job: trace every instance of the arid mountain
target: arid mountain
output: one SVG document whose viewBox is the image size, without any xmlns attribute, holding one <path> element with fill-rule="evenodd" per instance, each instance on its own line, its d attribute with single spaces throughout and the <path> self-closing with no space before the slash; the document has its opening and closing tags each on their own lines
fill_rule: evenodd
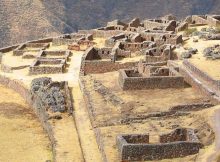
<svg viewBox="0 0 220 162">
<path fill-rule="evenodd" d="M 167 14 L 171 13 L 180 18 L 192 14 L 204 14 L 211 13 L 220 14 L 219 8 L 220 6 L 220 1 L 214 0 L 21 0 L 1 0 L 0 5 L 0 39 L 1 37 L 0 47 L 16 43 L 48 36 L 53 36 L 61 33 L 65 33 L 77 31 L 79 29 L 86 29 L 98 27 L 103 25 L 108 21 L 115 19 L 129 20 L 135 17 L 146 18 L 158 17 Z"/>
</svg>

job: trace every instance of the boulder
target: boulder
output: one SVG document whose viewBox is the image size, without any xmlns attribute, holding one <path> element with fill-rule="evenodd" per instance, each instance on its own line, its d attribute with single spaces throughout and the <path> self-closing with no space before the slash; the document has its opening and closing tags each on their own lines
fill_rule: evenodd
<svg viewBox="0 0 220 162">
<path fill-rule="evenodd" d="M 188 52 L 192 54 L 195 54 L 199 51 L 195 48 L 190 48 L 189 47 Z"/>
<path fill-rule="evenodd" d="M 181 58 L 185 59 L 193 57 L 192 56 L 192 54 L 188 51 L 184 52 L 182 52 L 181 57 Z"/>
</svg>

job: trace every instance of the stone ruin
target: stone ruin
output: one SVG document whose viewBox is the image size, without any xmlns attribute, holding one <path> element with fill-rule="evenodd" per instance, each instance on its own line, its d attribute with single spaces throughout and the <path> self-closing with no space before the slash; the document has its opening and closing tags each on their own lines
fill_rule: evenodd
<svg viewBox="0 0 220 162">
<path fill-rule="evenodd" d="M 37 97 L 38 101 L 38 105 L 39 104 L 47 110 L 45 111 L 54 112 L 68 112 L 66 111 L 72 112 L 73 110 L 72 103 L 70 95 L 70 93 L 67 82 L 56 82 L 51 80 L 53 79 L 45 77 L 43 78 L 39 78 L 32 80 L 31 87 L 31 94 L 36 97 Z"/>
<path fill-rule="evenodd" d="M 178 73 L 177 69 L 171 68 L 173 67 L 161 66 L 155 66 L 154 64 L 144 63 L 141 60 L 137 69 L 124 69 L 119 71 L 119 79 L 118 77 L 120 87 L 124 90 L 135 90 L 152 89 L 177 88 L 184 88 L 184 78 Z"/>
<path fill-rule="evenodd" d="M 71 54 L 72 53 L 68 50 L 64 51 L 42 51 L 44 50 L 40 51 L 33 63 L 30 65 L 29 70 L 29 75 L 46 74 L 64 73 L 64 72 L 66 68 L 68 59 Z"/>
<path fill-rule="evenodd" d="M 23 44 L 22 44 L 19 46 L 14 50 L 13 51 L 13 55 L 16 56 L 20 56 L 24 55 L 23 59 L 24 58 L 33 58 L 32 54 L 33 52 L 37 52 L 41 50 L 46 50 L 44 49 L 49 48 L 50 44 L 48 43 L 25 43 Z M 30 55 L 30 57 L 27 56 Z"/>
<path fill-rule="evenodd" d="M 218 45 L 212 46 L 214 47 L 209 47 L 205 49 L 204 49 L 203 53 L 204 57 L 206 57 L 208 59 L 217 60 L 215 59 L 220 59 L 220 45 L 216 44 Z"/>
<path fill-rule="evenodd" d="M 189 23 L 199 25 L 207 25 L 217 27 L 219 24 L 220 26 L 220 15 L 193 15 L 189 17 L 188 20 Z"/>
<path fill-rule="evenodd" d="M 121 161 L 137 161 L 156 160 L 169 159 L 182 157 L 195 154 L 199 152 L 199 151 L 203 146 L 196 135 L 194 130 L 193 129 L 183 128 L 179 128 L 172 131 L 173 132 L 167 134 L 163 134 L 159 136 L 159 142 L 157 143 L 150 143 L 150 137 L 152 137 L 148 134 L 134 134 L 118 135 L 116 139 L 119 155 Z"/>
<path fill-rule="evenodd" d="M 91 34 L 86 34 L 74 33 L 72 34 L 66 34 L 53 39 L 53 40 L 52 44 L 55 45 L 68 45 L 68 49 L 71 50 L 81 51 L 82 49 L 79 47 L 83 46 L 87 46 L 88 49 L 90 47 L 96 44 L 92 41 L 93 39 L 93 35 Z"/>
<path fill-rule="evenodd" d="M 111 22 L 108 22 L 107 26 L 102 28 L 99 28 L 99 30 L 119 30 L 126 31 L 124 30 L 131 32 L 137 32 L 141 31 L 145 29 L 156 30 L 174 31 L 177 26 L 176 19 L 175 17 L 171 15 L 167 15 L 167 16 L 162 17 L 158 19 L 148 19 L 141 22 L 139 18 L 135 18 L 128 23 L 125 23 L 119 20 L 115 20 Z"/>
<path fill-rule="evenodd" d="M 172 15 L 168 15 L 157 19 L 148 19 L 143 21 L 144 27 L 151 30 L 160 30 L 171 31 L 175 31 L 175 30 L 177 26 L 176 18 Z"/>
<path fill-rule="evenodd" d="M 87 40 L 92 41 L 93 39 L 93 35 L 91 34 L 84 34 L 74 33 L 72 34 L 66 34 L 53 39 L 52 44 L 55 45 L 59 46 L 60 45 L 68 45 L 74 43 L 78 43 L 80 41 Z"/>
<path fill-rule="evenodd" d="M 145 61 L 150 63 L 151 62 L 161 62 L 165 61 L 170 60 L 174 57 L 173 54 L 174 47 L 168 44 L 164 44 L 166 45 L 163 45 L 159 47 L 155 47 L 146 49 L 142 49 L 141 52 L 141 54 L 145 56 Z"/>
<path fill-rule="evenodd" d="M 181 59 L 187 59 L 193 57 L 191 56 L 197 54 L 198 50 L 195 48 L 189 48 L 187 49 L 183 52 L 181 54 Z"/>
<path fill-rule="evenodd" d="M 147 41 L 155 42 L 157 45 L 168 44 L 176 45 L 182 43 L 182 37 L 181 35 L 177 35 L 174 33 L 169 31 L 157 30 L 143 30 L 143 31 L 136 33 L 132 32 L 134 33 L 126 32 L 117 34 L 110 37 L 106 40 L 105 45 L 108 46 L 114 46 L 114 45 L 117 41 L 133 43 L 138 43 L 142 42 Z"/>
<path fill-rule="evenodd" d="M 184 88 L 187 78 L 181 70 L 181 67 L 174 65 L 168 61 L 174 59 L 174 55 L 173 51 L 177 45 L 183 42 L 182 36 L 175 33 L 177 31 L 181 31 L 187 29 L 189 25 L 197 25 L 207 23 L 209 17 L 195 16 L 189 17 L 179 23 L 173 16 L 169 15 L 168 16 L 156 19 L 150 19 L 141 21 L 137 17 L 128 23 L 126 23 L 116 20 L 108 23 L 106 27 L 91 30 L 79 31 L 79 33 L 69 34 L 63 35 L 59 37 L 51 39 L 53 45 L 59 46 L 64 45 L 68 47 L 68 50 L 51 51 L 47 50 L 51 43 L 27 43 L 16 47 L 13 52 L 14 56 L 21 56 L 25 59 L 31 58 L 35 58 L 34 62 L 29 66 L 29 75 L 48 74 L 61 73 L 65 72 L 71 54 L 70 50 L 82 51 L 81 46 L 88 46 L 82 58 L 80 73 L 86 75 L 92 73 L 102 73 L 119 70 L 119 75 L 118 79 L 119 85 L 123 90 L 144 90 L 151 89 Z M 147 160 L 157 160 L 182 157 L 198 153 L 200 148 L 203 146 L 198 139 L 193 129 L 179 128 L 170 133 L 161 135 L 160 134 L 158 143 L 150 143 L 150 134 L 138 134 L 118 135 L 117 140 L 117 145 L 119 149 L 120 160 L 124 161 Z M 45 108 L 47 112 L 55 113 L 58 112 L 72 112 L 73 110 L 70 93 L 67 82 L 59 82 L 53 81 L 49 78 L 37 78 L 32 81 L 31 86 L 31 91 L 32 97 L 36 98 L 36 103 L 40 105 L 39 107 Z M 124 113 L 124 107 L 133 109 L 132 104 L 128 104 L 115 93 L 99 81 L 94 80 L 92 89 L 102 96 L 103 100 L 117 108 L 117 112 Z M 135 114 L 137 118 L 144 117 L 160 117 L 175 113 L 181 110 L 180 115 L 184 111 L 190 111 L 213 106 L 211 105 L 191 104 L 193 105 L 187 105 L 172 107 L 171 112 L 154 113 L 146 115 Z M 133 119 L 125 114 L 120 121 L 116 118 L 106 122 L 104 118 L 100 123 L 94 123 L 95 127 L 112 125 L 132 123 Z M 219 44 L 204 51 L 204 57 L 215 59 L 220 59 Z M 202 29 L 201 33 L 207 36 L 206 39 L 218 39 L 217 31 L 212 28 Z M 193 70 L 211 82 L 210 78 L 200 72 L 187 61 L 183 60 L 183 66 L 188 70 Z M 105 47 L 99 48 L 94 46 L 93 37 L 106 38 Z M 181 58 L 188 58 L 197 53 L 197 49 L 187 49 Z M 128 58 L 139 56 L 143 56 L 144 60 L 133 60 Z M 219 88 L 219 80 L 212 81 L 214 86 Z M 93 113 L 94 109 L 89 102 L 89 113 Z M 34 52 L 38 53 L 35 55 L 31 54 Z"/>
<path fill-rule="evenodd" d="M 69 57 L 71 56 L 71 52 L 68 50 L 60 50 L 52 51 L 42 50 L 38 53 L 37 58 L 46 58 L 61 59 L 65 59 L 63 60 L 68 61 Z"/>
</svg>

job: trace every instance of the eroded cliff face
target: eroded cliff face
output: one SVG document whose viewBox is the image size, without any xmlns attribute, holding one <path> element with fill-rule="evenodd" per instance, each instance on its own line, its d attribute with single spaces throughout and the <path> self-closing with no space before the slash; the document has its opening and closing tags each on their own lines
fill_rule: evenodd
<svg viewBox="0 0 220 162">
<path fill-rule="evenodd" d="M 167 14 L 171 13 L 181 18 L 190 14 L 205 14 L 209 13 L 220 14 L 218 9 L 220 6 L 220 2 L 215 0 L 147 0 L 110 0 L 57 0 L 24 0 L 20 1 L 14 0 L 1 0 L 0 5 L 0 39 L 1 37 L 0 47 L 38 38 L 57 35 L 63 33 L 73 32 L 79 29 L 86 29 L 98 27 L 104 25 L 108 20 L 119 19 L 128 20 L 135 17 L 146 18 L 158 17 Z"/>
</svg>

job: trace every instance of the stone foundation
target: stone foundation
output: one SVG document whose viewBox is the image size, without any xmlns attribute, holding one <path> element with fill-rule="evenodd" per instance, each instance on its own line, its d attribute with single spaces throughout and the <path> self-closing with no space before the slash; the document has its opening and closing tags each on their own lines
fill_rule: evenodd
<svg viewBox="0 0 220 162">
<path fill-rule="evenodd" d="M 175 71 L 175 75 L 171 76 L 162 76 L 144 77 L 138 73 L 133 70 L 119 70 L 119 83 L 120 87 L 124 90 L 137 90 L 150 89 L 154 89 L 177 88 L 184 88 L 184 78 L 181 76 Z"/>
<path fill-rule="evenodd" d="M 30 65 L 29 70 L 29 75 L 47 74 L 63 73 L 66 66 L 66 63 L 65 59 L 38 59 L 34 61 L 32 65 Z"/>
<path fill-rule="evenodd" d="M 125 161 L 138 161 L 155 160 L 170 159 L 175 158 L 182 157 L 195 154 L 199 152 L 200 148 L 204 147 L 203 146 L 199 141 L 197 137 L 194 133 L 194 130 L 190 129 L 186 129 L 182 128 L 183 129 L 177 129 L 172 132 L 168 134 L 161 135 L 160 138 L 160 143 L 156 144 L 153 144 L 149 143 L 149 134 L 145 134 L 137 135 L 133 134 L 129 135 L 119 135 L 116 140 L 120 156 L 120 160 Z"/>
</svg>

